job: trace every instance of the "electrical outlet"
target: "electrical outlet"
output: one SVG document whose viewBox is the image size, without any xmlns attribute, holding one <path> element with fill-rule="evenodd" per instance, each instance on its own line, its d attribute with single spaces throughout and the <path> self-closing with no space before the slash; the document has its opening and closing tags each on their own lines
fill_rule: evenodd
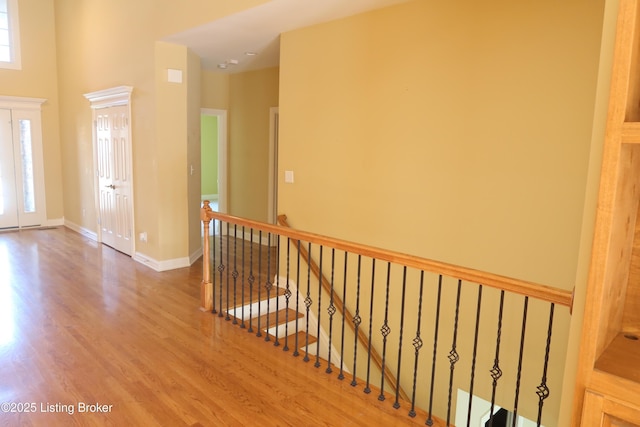
<svg viewBox="0 0 640 427">
<path fill-rule="evenodd" d="M 147 242 L 147 232 L 141 232 L 139 235 L 139 240 L 142 242 Z"/>
</svg>

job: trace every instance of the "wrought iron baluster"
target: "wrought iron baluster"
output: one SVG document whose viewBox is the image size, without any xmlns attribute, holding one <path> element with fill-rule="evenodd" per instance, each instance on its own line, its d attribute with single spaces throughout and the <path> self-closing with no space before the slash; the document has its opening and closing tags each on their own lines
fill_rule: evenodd
<svg viewBox="0 0 640 427">
<path fill-rule="evenodd" d="M 271 281 L 271 234 L 269 231 L 267 238 L 267 276 L 265 282 L 265 288 L 267 295 L 267 301 L 266 299 L 267 306 L 265 336 L 265 341 L 269 341 L 271 340 L 269 332 L 270 321 L 269 317 L 270 311 L 270 295 L 273 285 Z"/>
<path fill-rule="evenodd" d="M 449 387 L 447 409 L 447 426 L 450 425 L 451 418 L 452 396 L 455 365 L 459 360 L 459 356 L 456 349 L 457 343 L 457 337 L 460 305 L 461 287 L 462 281 L 458 280 L 454 326 L 452 345 L 452 348 L 449 354 L 448 358 L 450 362 L 450 372 Z"/>
<path fill-rule="evenodd" d="M 435 324 L 433 352 L 431 376 L 430 387 L 429 403 L 428 418 L 425 424 L 431 427 L 434 423 L 433 418 L 433 399 L 435 380 L 437 353 L 438 335 L 439 329 L 440 311 L 441 301 L 442 281 L 443 277 L 439 274 L 437 296 L 436 303 Z"/>
<path fill-rule="evenodd" d="M 215 239 L 216 235 L 215 231 L 216 227 L 216 219 L 213 219 L 212 223 L 213 237 L 213 243 L 211 244 L 212 252 L 212 262 L 211 267 L 207 265 L 207 268 L 211 268 L 212 272 L 212 297 L 213 301 L 212 308 L 212 313 L 215 314 L 217 313 L 216 306 L 216 299 L 215 295 L 216 291 L 216 281 L 217 283 L 216 276 L 216 248 Z"/>
<path fill-rule="evenodd" d="M 237 264 L 237 226 L 238 225 L 234 224 L 234 240 L 233 238 L 234 246 L 234 252 L 233 256 L 234 262 L 232 275 L 233 279 L 233 313 L 234 311 L 233 320 L 233 324 L 238 324 L 237 317 L 237 279 L 238 275 Z"/>
<path fill-rule="evenodd" d="M 309 354 L 309 318 L 310 308 L 313 302 L 311 298 L 310 288 L 311 280 L 311 262 L 307 262 L 307 288 L 306 297 L 304 301 L 306 308 L 306 313 L 305 342 L 305 357 L 302 359 L 306 362 L 310 361 Z M 308 242 L 308 248 L 309 260 L 311 256 L 311 242 Z"/>
<path fill-rule="evenodd" d="M 289 301 L 292 294 L 290 290 L 290 284 L 289 286 L 290 276 L 290 238 L 287 238 L 286 264 L 286 287 L 285 296 L 286 300 L 285 321 L 285 334 L 283 351 L 289 351 L 288 340 L 288 326 L 289 318 L 288 320 L 289 312 Z"/>
<path fill-rule="evenodd" d="M 300 250 L 301 244 L 300 240 L 297 240 L 297 257 L 296 280 L 296 309 L 295 332 L 295 348 L 293 354 L 295 356 L 299 356 L 299 340 L 298 336 L 299 330 L 299 317 L 297 313 L 299 313 L 299 301 L 300 293 L 299 289 L 300 283 L 300 264 L 301 254 Z"/>
<path fill-rule="evenodd" d="M 257 307 L 258 305 L 257 322 L 257 328 L 256 337 L 262 337 L 261 326 L 261 304 L 262 300 L 261 295 L 261 284 L 260 278 L 262 271 L 262 230 L 259 230 L 258 239 L 259 243 L 258 248 L 258 278 L 257 289 L 258 295 L 257 300 L 258 298 Z"/>
<path fill-rule="evenodd" d="M 242 254 L 241 258 L 242 262 L 241 283 L 241 323 L 240 328 L 246 328 L 245 321 L 245 237 L 245 226 L 242 226 L 242 244 L 241 248 Z"/>
<path fill-rule="evenodd" d="M 333 317 L 336 311 L 336 308 L 334 302 L 334 282 L 335 260 L 335 248 L 332 248 L 331 255 L 331 273 L 330 286 L 331 284 L 330 293 L 330 303 L 328 307 L 327 311 L 329 315 L 329 327 L 328 350 L 328 361 L 326 371 L 326 373 L 332 373 L 331 361 L 333 330 Z"/>
<path fill-rule="evenodd" d="M 500 352 L 502 323 L 505 290 L 501 291 L 498 319 L 496 343 L 496 348 L 493 367 L 490 371 L 492 379 L 492 393 L 489 423 L 489 427 L 493 427 L 493 422 L 497 384 L 498 381 L 502 375 L 502 372 L 500 368 L 499 356 Z"/>
<path fill-rule="evenodd" d="M 406 289 L 406 278 L 407 268 L 408 267 L 404 266 L 403 271 L 403 278 L 402 291 L 401 306 L 399 334 L 398 353 L 398 358 L 396 382 L 395 401 L 393 407 L 397 410 L 400 406 L 399 400 L 400 384 L 401 371 L 402 349 L 403 333 L 404 325 L 405 303 Z"/>
<path fill-rule="evenodd" d="M 469 399 L 467 417 L 467 426 L 470 426 L 471 420 L 471 415 L 473 400 L 473 395 L 475 375 L 476 360 L 477 356 L 478 337 L 479 333 L 480 319 L 482 300 L 482 294 L 483 286 L 480 284 L 478 288 L 477 307 L 473 351 L 472 355 L 471 378 L 470 380 Z"/>
<path fill-rule="evenodd" d="M 342 300 L 345 305 L 345 310 L 343 310 L 341 322 L 341 339 L 340 362 L 340 371 L 337 379 L 343 380 L 345 378 L 344 373 L 344 340 L 345 336 L 346 306 L 347 273 L 348 252 L 344 251 L 344 261 L 343 284 L 343 293 Z"/>
<path fill-rule="evenodd" d="M 424 271 L 421 271 L 420 276 L 418 307 L 418 314 L 416 331 L 416 335 L 412 342 L 415 350 L 415 354 L 413 376 L 413 383 L 411 404 L 411 408 L 408 415 L 413 418 L 416 416 L 415 407 L 418 367 L 419 355 L 420 350 L 423 345 L 423 342 L 421 338 L 421 328 L 422 306 L 423 297 L 424 279 Z"/>
<path fill-rule="evenodd" d="M 230 275 L 230 268 L 228 268 L 230 265 L 230 252 L 229 248 L 230 228 L 230 223 L 227 223 L 227 234 L 226 239 L 227 257 L 226 280 L 226 313 L 225 320 L 230 321 L 229 309 L 230 311 L 230 282 L 231 284 Z"/>
<path fill-rule="evenodd" d="M 279 265 L 280 243 L 280 235 L 276 233 L 276 249 L 277 247 L 276 256 L 276 265 L 275 263 L 276 271 L 275 275 L 276 277 L 275 281 L 276 287 L 275 291 L 276 295 L 275 324 L 275 339 L 274 346 L 280 346 L 279 337 L 279 319 L 280 285 Z"/>
<path fill-rule="evenodd" d="M 370 385 L 370 380 L 372 341 L 371 337 L 372 337 L 374 301 L 375 277 L 375 268 L 376 260 L 374 257 L 372 260 L 371 285 L 370 297 L 369 312 L 369 326 L 368 335 L 369 339 L 367 353 L 367 369 L 366 384 L 364 390 L 367 394 L 371 392 Z"/>
<path fill-rule="evenodd" d="M 521 335 L 518 366 L 517 371 L 515 394 L 514 411 L 513 423 L 511 427 L 516 427 L 516 423 L 518 416 L 518 411 L 519 395 L 521 378 L 524 349 L 526 328 L 528 307 L 528 297 L 525 295 L 524 300 L 523 317 L 521 331 Z"/>
<path fill-rule="evenodd" d="M 540 385 L 537 388 L 537 394 L 539 398 L 538 414 L 537 421 L 537 426 L 540 427 L 541 423 L 544 401 L 544 400 L 548 398 L 550 393 L 549 389 L 546 383 L 547 379 L 547 373 L 550 351 L 552 333 L 554 312 L 555 303 L 551 303 L 549 317 L 547 338 L 545 352 L 544 364 L 542 377 Z"/>
<path fill-rule="evenodd" d="M 318 341 L 316 341 L 316 360 L 314 364 L 316 368 L 320 367 L 320 359 L 319 355 L 320 349 L 320 336 L 321 314 L 321 304 L 322 288 L 323 266 L 323 245 L 320 245 L 319 251 L 319 263 L 318 286 L 318 306 L 317 313 L 318 311 L 317 320 L 317 327 L 316 336 Z"/>
<path fill-rule="evenodd" d="M 391 264 L 389 261 L 387 264 L 386 293 L 385 298 L 385 311 L 384 322 L 381 328 L 381 332 L 383 337 L 383 347 L 381 367 L 381 382 L 380 393 L 377 399 L 381 401 L 385 400 L 384 391 L 385 376 L 386 362 L 386 358 L 387 338 L 391 331 L 391 330 L 388 324 L 389 295 L 390 287 L 390 278 Z"/>
<path fill-rule="evenodd" d="M 223 255 L 224 254 L 223 249 L 223 239 L 222 235 L 223 225 L 221 220 L 220 222 L 220 234 L 219 238 L 220 256 L 220 264 L 217 268 L 219 275 L 220 280 L 219 291 L 219 305 L 218 316 L 223 318 L 223 273 L 225 268 L 224 264 Z"/>
<path fill-rule="evenodd" d="M 253 333 L 253 290 L 255 279 L 253 271 L 253 254 L 254 250 L 253 239 L 254 230 L 251 227 L 250 234 L 250 269 L 248 278 L 249 288 L 249 325 L 248 332 Z"/>
<path fill-rule="evenodd" d="M 354 347 L 353 370 L 353 374 L 351 383 L 352 387 L 357 385 L 356 377 L 357 373 L 357 356 L 358 336 L 359 326 L 361 322 L 361 318 L 359 314 L 360 296 L 360 290 L 361 268 L 361 255 L 358 255 L 357 270 L 357 276 L 356 299 L 356 305 L 355 316 L 353 317 L 354 329 Z"/>
</svg>

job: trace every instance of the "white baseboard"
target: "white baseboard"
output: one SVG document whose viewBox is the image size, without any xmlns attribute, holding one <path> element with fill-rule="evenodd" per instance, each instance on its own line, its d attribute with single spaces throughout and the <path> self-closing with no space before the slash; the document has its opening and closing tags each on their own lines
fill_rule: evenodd
<svg viewBox="0 0 640 427">
<path fill-rule="evenodd" d="M 64 218 L 60 218 L 56 219 L 47 219 L 47 220 L 44 225 L 44 226 L 49 227 L 53 227 L 64 226 L 65 221 Z"/>
<path fill-rule="evenodd" d="M 193 265 L 193 263 L 199 259 L 203 254 L 203 249 L 204 248 L 200 247 L 195 252 L 190 255 L 189 260 L 189 265 Z"/>
<path fill-rule="evenodd" d="M 189 267 L 191 264 L 188 262 L 190 261 L 188 257 L 178 258 L 167 260 L 160 261 L 139 252 L 136 252 L 133 258 L 136 261 L 151 268 L 156 271 L 160 272 L 170 270 L 181 268 Z"/>
<path fill-rule="evenodd" d="M 63 221 L 63 225 L 68 228 L 81 234 L 95 241 L 97 241 L 97 233 L 91 230 L 85 228 L 68 220 L 64 219 Z"/>
</svg>

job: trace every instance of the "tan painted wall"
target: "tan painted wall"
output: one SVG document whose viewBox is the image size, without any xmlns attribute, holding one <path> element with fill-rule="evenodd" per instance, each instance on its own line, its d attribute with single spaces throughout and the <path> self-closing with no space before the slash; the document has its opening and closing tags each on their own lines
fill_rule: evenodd
<svg viewBox="0 0 640 427">
<path fill-rule="evenodd" d="M 571 1 L 560 6 L 550 1 L 522 4 L 495 0 L 490 5 L 469 1 L 462 4 L 416 1 L 347 19 L 282 35 L 280 111 L 281 116 L 279 207 L 296 227 L 569 289 L 574 283 L 591 135 L 603 3 Z M 283 170 L 294 170 L 296 184 L 283 184 Z"/>
<path fill-rule="evenodd" d="M 144 230 L 148 235 L 148 243 L 136 242 L 136 251 L 160 261 L 192 255 L 194 224 L 186 225 L 188 219 L 193 220 L 194 215 L 187 206 L 193 187 L 189 187 L 187 144 L 194 136 L 191 121 L 184 117 L 178 127 L 169 127 L 171 111 L 178 111 L 179 106 L 186 108 L 194 99 L 192 92 L 165 90 L 161 79 L 166 76 L 166 67 L 173 59 L 161 58 L 169 47 L 158 48 L 157 41 L 162 37 L 263 2 L 259 0 L 248 0 L 227 4 L 222 2 L 196 1 L 187 8 L 174 1 L 143 0 L 132 2 L 125 0 L 96 1 L 72 0 L 54 0 L 55 9 L 61 113 L 62 163 L 66 165 L 63 174 L 63 187 L 69 196 L 63 204 L 66 221 L 95 232 L 97 219 L 93 194 L 91 112 L 82 94 L 121 85 L 133 86 L 132 113 L 133 162 L 135 189 L 135 237 Z M 206 105 L 212 103 L 226 104 L 224 91 L 203 97 L 203 107 L 224 109 L 228 106 Z M 189 73 L 189 81 L 199 88 L 211 80 L 218 83 L 227 79 Z M 193 63 L 184 50 L 177 61 L 187 75 L 188 65 Z M 184 227 L 175 227 L 179 222 L 184 220 Z M 173 108 L 159 104 L 170 103 Z M 189 159 L 196 155 L 190 151 Z"/>
<path fill-rule="evenodd" d="M 416 1 L 323 25 L 283 34 L 280 73 L 279 213 L 285 213 L 294 227 L 567 289 L 574 288 L 583 233 L 586 241 L 593 224 L 582 224 L 586 190 L 593 190 L 588 174 L 592 141 L 599 144 L 593 123 L 604 2 L 538 2 L 516 3 L 497 0 L 481 4 L 471 1 L 456 4 Z M 559 413 L 564 361 L 570 321 L 566 310 L 556 318 L 550 388 L 555 391 L 545 410 L 552 426 Z M 546 327 L 543 310 L 536 314 L 536 335 Z M 284 169 L 295 171 L 295 184 L 283 184 Z M 539 372 L 527 374 L 523 380 L 531 385 L 541 380 Z M 521 409 L 531 417 L 536 402 L 529 400 Z M 464 313 L 474 312 L 475 307 L 463 307 Z"/>
<path fill-rule="evenodd" d="M 229 140 L 229 214 L 266 222 L 268 218 L 268 199 L 269 143 L 269 108 L 278 106 L 278 85 L 279 71 L 277 67 L 261 70 L 235 74 L 230 77 Z"/>
<path fill-rule="evenodd" d="M 64 215 L 63 204 L 62 165 L 59 126 L 59 100 L 57 82 L 57 68 L 53 0 L 19 0 L 18 5 L 20 22 L 22 70 L 8 70 L 0 69 L 0 95 L 42 98 L 48 99 L 42 108 L 43 153 L 44 159 L 47 219 L 60 222 Z"/>
</svg>

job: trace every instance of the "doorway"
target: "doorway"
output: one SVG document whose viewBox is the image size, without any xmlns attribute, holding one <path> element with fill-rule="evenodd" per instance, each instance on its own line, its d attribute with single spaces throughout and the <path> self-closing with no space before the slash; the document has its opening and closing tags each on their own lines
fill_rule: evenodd
<svg viewBox="0 0 640 427">
<path fill-rule="evenodd" d="M 96 208 L 98 215 L 98 241 L 130 256 L 134 253 L 134 247 L 133 174 L 131 126 L 130 122 L 131 112 L 131 94 L 133 87 L 123 86 L 84 95 L 90 101 L 93 112 L 93 132 L 94 168 L 96 172 L 95 190 Z"/>
<path fill-rule="evenodd" d="M 227 110 L 207 109 L 203 108 L 201 111 L 201 187 L 201 196 L 202 200 L 211 200 L 211 205 L 213 210 L 227 213 Z"/>
<path fill-rule="evenodd" d="M 6 97 L 0 99 L 0 229 L 5 229 L 42 226 L 46 221 L 46 213 L 40 106 L 45 101 L 39 99 Z"/>
</svg>

